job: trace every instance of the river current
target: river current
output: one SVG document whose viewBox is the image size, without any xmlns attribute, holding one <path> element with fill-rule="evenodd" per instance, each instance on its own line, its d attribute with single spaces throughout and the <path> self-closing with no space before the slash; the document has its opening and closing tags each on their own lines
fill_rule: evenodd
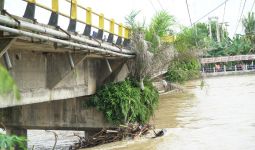
<svg viewBox="0 0 255 150">
<path fill-rule="evenodd" d="M 201 81 L 192 81 L 184 85 L 188 89 L 184 93 L 160 95 L 160 101 L 159 108 L 156 112 L 151 122 L 155 127 L 160 129 L 163 128 L 167 129 L 166 135 L 162 137 L 154 139 L 148 139 L 144 138 L 133 141 L 125 141 L 107 144 L 93 148 L 91 149 L 110 149 L 115 150 L 119 149 L 126 150 L 128 149 L 133 150 L 188 150 L 255 150 L 255 75 L 243 75 L 241 76 L 230 76 L 211 78 L 206 78 L 204 87 L 199 86 Z M 54 136 L 50 133 L 45 133 L 45 131 L 29 131 L 29 145 L 35 145 L 35 148 L 40 145 L 46 148 L 50 148 L 50 145 L 54 144 Z M 61 145 L 69 143 L 77 140 L 73 135 L 72 131 L 68 132 L 63 131 L 61 134 L 62 139 L 58 140 L 57 146 L 61 149 Z M 82 131 L 77 133 L 82 135 Z"/>
</svg>

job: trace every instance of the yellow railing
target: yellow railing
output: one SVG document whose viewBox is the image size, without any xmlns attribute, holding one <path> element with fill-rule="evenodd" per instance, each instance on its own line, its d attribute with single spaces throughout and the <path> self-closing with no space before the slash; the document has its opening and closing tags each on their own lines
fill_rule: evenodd
<svg viewBox="0 0 255 150">
<path fill-rule="evenodd" d="M 39 3 L 35 0 L 22 0 L 24 1 L 35 4 L 37 6 L 47 10 L 50 11 L 58 13 L 58 14 L 68 18 L 76 20 L 76 21 L 87 25 L 91 25 L 93 27 L 97 29 L 99 29 L 125 39 L 129 39 L 130 29 L 127 27 L 123 26 L 123 24 L 121 23 L 117 23 L 113 20 L 115 19 L 109 19 L 103 16 L 105 15 L 101 13 L 100 14 L 95 12 L 89 7 L 87 7 L 87 8 L 79 4 L 78 4 L 76 0 L 65 0 L 70 3 L 71 3 L 71 11 L 70 15 L 68 15 L 59 11 L 59 0 L 52 0 L 52 6 L 51 8 Z M 77 17 L 77 7 L 78 7 L 86 11 L 86 19 L 82 20 Z M 92 14 L 98 17 L 98 25 L 92 24 Z M 105 20 L 109 22 L 109 29 L 106 29 L 104 25 Z M 115 26 L 118 26 L 118 31 L 116 34 L 115 30 Z M 123 31 L 124 29 L 124 33 Z"/>
<path fill-rule="evenodd" d="M 172 43 L 176 40 L 176 36 L 165 36 L 161 37 L 161 40 L 164 42 L 168 43 Z"/>
</svg>

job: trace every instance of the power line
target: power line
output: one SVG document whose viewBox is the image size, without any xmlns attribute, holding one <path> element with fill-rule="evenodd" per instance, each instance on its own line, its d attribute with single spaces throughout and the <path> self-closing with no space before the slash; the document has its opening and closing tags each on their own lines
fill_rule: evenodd
<svg viewBox="0 0 255 150">
<path fill-rule="evenodd" d="M 250 12 L 252 12 L 255 2 L 255 0 L 254 0 L 252 4 L 252 6 Z"/>
<path fill-rule="evenodd" d="M 225 16 L 226 4 L 228 2 L 225 2 L 223 14 L 222 21 L 223 24 L 224 22 Z M 255 1 L 255 0 L 254 0 L 254 1 Z"/>
<path fill-rule="evenodd" d="M 149 0 L 151 5 L 152 5 L 153 8 L 156 13 L 157 11 L 154 5 L 151 0 Z"/>
<path fill-rule="evenodd" d="M 204 15 L 196 21 L 192 24 L 195 24 L 210 14 L 219 8 L 227 2 L 229 0 L 226 0 L 220 4 L 215 8 L 210 11 Z"/>
<path fill-rule="evenodd" d="M 162 4 L 161 4 L 160 0 L 157 0 L 162 10 L 163 9 L 164 9 Z"/>
<path fill-rule="evenodd" d="M 239 24 L 242 18 L 244 9 L 246 4 L 246 0 L 244 0 L 244 2 L 242 10 L 238 21 L 237 24 L 235 31 L 235 35 L 236 34 Z"/>
<path fill-rule="evenodd" d="M 192 22 L 190 13 L 188 4 L 187 0 L 186 1 L 186 5 L 188 13 L 191 26 L 192 26 Z"/>
</svg>

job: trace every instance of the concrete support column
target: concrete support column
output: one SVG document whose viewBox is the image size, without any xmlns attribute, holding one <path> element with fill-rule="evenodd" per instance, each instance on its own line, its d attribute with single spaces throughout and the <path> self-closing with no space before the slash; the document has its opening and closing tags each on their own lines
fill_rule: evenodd
<svg viewBox="0 0 255 150">
<path fill-rule="evenodd" d="M 1 0 L 0 3 L 0 10 L 1 12 L 4 8 L 4 1 L 6 0 Z"/>
<path fill-rule="evenodd" d="M 226 66 L 224 64 L 224 72 L 226 72 Z"/>
<path fill-rule="evenodd" d="M 248 67 L 246 63 L 245 66 L 245 70 L 248 70 Z"/>
<path fill-rule="evenodd" d="M 234 69 L 235 67 L 235 71 L 237 71 L 237 66 L 235 64 Z"/>
<path fill-rule="evenodd" d="M 214 74 L 216 71 L 214 66 L 213 69 Z"/>
<path fill-rule="evenodd" d="M 204 67 L 202 67 L 202 71 L 204 74 L 205 70 Z"/>
<path fill-rule="evenodd" d="M 7 128 L 6 131 L 7 134 L 10 135 L 22 136 L 27 138 L 27 129 L 23 129 L 11 128 Z M 17 150 L 19 150 L 22 149 L 17 146 L 16 145 L 14 149 Z M 27 142 L 24 144 L 27 145 Z"/>
</svg>

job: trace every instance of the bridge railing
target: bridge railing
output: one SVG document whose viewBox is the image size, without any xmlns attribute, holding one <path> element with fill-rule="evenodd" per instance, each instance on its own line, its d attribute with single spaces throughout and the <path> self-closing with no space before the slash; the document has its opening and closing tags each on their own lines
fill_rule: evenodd
<svg viewBox="0 0 255 150">
<path fill-rule="evenodd" d="M 54 26 L 58 26 L 58 21 L 59 15 L 63 16 L 69 19 L 68 31 L 71 32 L 76 32 L 76 23 L 78 22 L 86 25 L 83 34 L 83 35 L 88 36 L 92 36 L 92 37 L 100 40 L 104 40 L 110 43 L 114 43 L 117 45 L 122 45 L 125 47 L 129 46 L 130 40 L 130 29 L 122 24 L 123 23 L 117 23 L 112 19 L 107 18 L 101 13 L 97 13 L 93 11 L 90 7 L 85 7 L 79 4 L 78 4 L 76 0 L 64 0 L 70 3 L 70 14 L 66 14 L 62 12 L 59 11 L 59 0 L 51 0 L 52 4 L 51 3 L 51 8 L 43 4 L 38 2 L 35 0 L 21 0 L 27 2 L 27 6 L 23 17 L 28 19 L 35 20 L 35 14 L 36 6 L 40 7 L 47 10 L 51 12 L 51 15 L 49 20 L 48 25 Z M 86 12 L 85 16 L 86 16 L 83 20 L 78 18 L 79 13 L 77 13 L 77 8 L 84 10 Z M 98 24 L 93 24 L 93 20 L 92 22 L 94 15 L 98 20 Z M 107 39 L 105 39 L 104 35 L 105 31 L 108 35 Z M 92 28 L 98 29 L 97 30 L 97 32 L 92 32 Z M 105 27 L 105 22 L 108 22 L 108 28 Z M 118 30 L 117 32 L 116 30 L 116 26 Z M 117 40 L 113 40 L 115 39 L 116 36 Z"/>
<path fill-rule="evenodd" d="M 202 67 L 201 71 L 203 72 L 201 73 L 209 73 L 224 72 L 243 71 L 248 71 L 255 70 L 255 65 L 251 64 L 249 65 L 242 65 L 226 66 L 225 65 L 218 67 Z"/>
</svg>

